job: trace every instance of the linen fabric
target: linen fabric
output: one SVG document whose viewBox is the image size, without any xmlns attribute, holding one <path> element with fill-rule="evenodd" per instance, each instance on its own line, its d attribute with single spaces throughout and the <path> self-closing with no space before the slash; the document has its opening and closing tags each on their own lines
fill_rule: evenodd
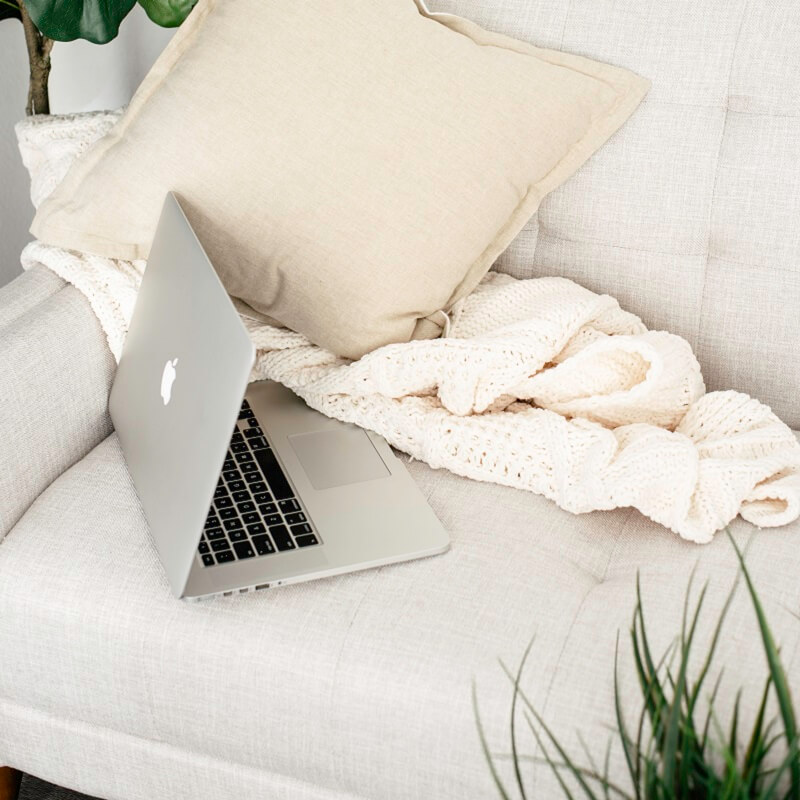
<svg viewBox="0 0 800 800">
<path fill-rule="evenodd" d="M 566 3 L 561 0 L 498 3 L 494 0 L 429 0 L 432 10 L 464 15 L 484 27 L 544 47 L 567 50 L 628 67 L 653 79 L 651 92 L 629 123 L 568 182 L 545 198 L 536 216 L 498 261 L 496 268 L 519 277 L 564 275 L 593 290 L 614 295 L 624 307 L 640 316 L 650 329 L 670 329 L 689 341 L 701 364 L 708 389 L 734 388 L 758 397 L 793 427 L 800 427 L 800 360 L 797 356 L 800 298 L 800 127 L 800 14 L 793 0 L 757 2 L 715 0 L 627 3 L 605 0 L 589 3 Z"/>
<path fill-rule="evenodd" d="M 231 295 L 336 353 L 355 358 L 385 343 L 439 335 L 444 311 L 470 292 L 533 213 L 544 195 L 569 178 L 628 118 L 648 89 L 648 81 L 624 69 L 517 41 L 453 16 L 434 17 L 410 0 L 384 0 L 339 4 L 321 0 L 298 3 L 265 3 L 260 0 L 201 0 L 139 88 L 120 124 L 76 164 L 38 213 L 31 230 L 40 240 L 65 248 L 131 260 L 146 257 L 166 191 L 181 194 L 190 219 Z"/>
</svg>

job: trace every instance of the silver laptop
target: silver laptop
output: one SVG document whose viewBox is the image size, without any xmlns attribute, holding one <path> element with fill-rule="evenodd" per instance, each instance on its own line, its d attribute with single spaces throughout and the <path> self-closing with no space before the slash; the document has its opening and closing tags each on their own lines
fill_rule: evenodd
<svg viewBox="0 0 800 800">
<path fill-rule="evenodd" d="M 109 401 L 110 413 L 166 575 L 176 596 L 193 599 L 262 589 L 443 553 L 449 546 L 448 536 L 405 468 L 380 436 L 315 412 L 287 388 L 266 380 L 247 385 L 256 352 L 239 316 L 173 193 L 166 198 Z"/>
</svg>

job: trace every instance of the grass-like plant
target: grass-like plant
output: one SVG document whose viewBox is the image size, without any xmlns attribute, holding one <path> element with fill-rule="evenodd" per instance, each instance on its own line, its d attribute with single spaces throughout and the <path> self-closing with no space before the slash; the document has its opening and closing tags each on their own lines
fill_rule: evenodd
<svg viewBox="0 0 800 800">
<path fill-rule="evenodd" d="M 741 552 L 728 531 L 755 613 L 768 668 L 759 707 L 751 729 L 745 736 L 740 729 L 741 691 L 737 694 L 727 731 L 722 729 L 716 704 L 722 671 L 708 690 L 707 709 L 701 720 L 698 705 L 703 688 L 707 686 L 712 662 L 738 581 L 732 587 L 718 619 L 699 672 L 693 678 L 689 673 L 689 662 L 708 584 L 700 592 L 697 600 L 690 609 L 692 578 L 687 589 L 680 635 L 659 661 L 655 661 L 648 638 L 639 582 L 637 575 L 636 601 L 630 635 L 642 706 L 635 730 L 627 726 L 623 713 L 618 671 L 619 641 L 618 635 L 614 666 L 614 688 L 617 737 L 621 744 L 628 770 L 624 786 L 609 779 L 610 742 L 601 768 L 579 734 L 579 740 L 588 764 L 579 765 L 561 744 L 519 685 L 533 642 L 528 647 L 515 674 L 501 660 L 500 664 L 513 686 L 510 726 L 511 754 L 515 780 L 510 791 L 501 778 L 482 725 L 474 686 L 473 700 L 480 739 L 496 788 L 502 798 L 527 798 L 523 777 L 523 761 L 518 742 L 518 717 L 522 715 L 543 756 L 535 760 L 549 764 L 566 798 L 660 800 L 697 798 L 727 800 L 789 798 L 800 799 L 800 753 L 797 723 L 786 675 L 775 641 Z M 767 721 L 771 700 L 777 701 L 777 715 Z"/>
</svg>

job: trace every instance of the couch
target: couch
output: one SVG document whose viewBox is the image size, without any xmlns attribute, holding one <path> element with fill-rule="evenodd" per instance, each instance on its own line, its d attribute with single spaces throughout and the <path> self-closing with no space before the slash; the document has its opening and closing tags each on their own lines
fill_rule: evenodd
<svg viewBox="0 0 800 800">
<path fill-rule="evenodd" d="M 662 651 L 678 632 L 689 573 L 709 586 L 698 639 L 706 643 L 738 568 L 734 551 L 724 533 L 706 547 L 689 544 L 630 509 L 573 516 L 531 493 L 471 481 L 414 461 L 407 466 L 452 538 L 451 552 L 435 558 L 242 596 L 191 604 L 173 599 L 155 553 L 106 409 L 115 364 L 85 297 L 39 265 L 0 290 L 0 763 L 94 796 L 122 800 L 473 798 L 496 796 L 478 739 L 470 693 L 474 683 L 489 744 L 507 772 L 510 687 L 496 659 L 516 667 L 530 639 L 536 637 L 521 685 L 544 718 L 573 751 L 580 754 L 578 732 L 601 759 L 613 720 L 614 644 L 620 634 L 620 683 L 627 712 L 636 715 L 639 703 L 628 639 L 638 573 L 654 649 Z M 617 298 L 651 327 L 680 333 L 696 350 L 709 389 L 738 388 L 766 402 L 794 429 L 800 428 L 800 92 L 800 9 L 792 1 L 692 0 L 433 0 L 431 10 L 461 14 L 500 32 L 626 66 L 652 79 L 652 91 L 630 121 L 577 175 L 542 203 L 535 232 L 517 241 L 495 267 L 521 277 L 562 275 Z M 747 551 L 747 560 L 796 692 L 800 682 L 800 523 L 762 532 L 737 519 L 730 532 Z M 734 598 L 715 663 L 726 667 L 717 702 L 727 710 L 743 686 L 742 726 L 754 716 L 766 669 L 751 604 L 742 590 Z M 559 797 L 552 775 L 526 740 L 528 796 Z M 611 750 L 611 775 L 623 781 L 624 757 L 617 746 Z M 0 770 L 0 798 L 11 797 L 15 773 Z"/>
</svg>

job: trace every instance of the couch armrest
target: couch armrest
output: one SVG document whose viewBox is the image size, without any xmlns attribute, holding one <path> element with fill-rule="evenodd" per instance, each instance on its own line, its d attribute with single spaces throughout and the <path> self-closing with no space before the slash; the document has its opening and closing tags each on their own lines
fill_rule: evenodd
<svg viewBox="0 0 800 800">
<path fill-rule="evenodd" d="M 39 494 L 56 478 L 109 434 L 112 428 L 107 409 L 107 401 L 115 365 L 101 329 L 85 297 L 73 287 L 62 282 L 43 268 L 36 267 L 0 290 L 0 541 Z"/>
</svg>

